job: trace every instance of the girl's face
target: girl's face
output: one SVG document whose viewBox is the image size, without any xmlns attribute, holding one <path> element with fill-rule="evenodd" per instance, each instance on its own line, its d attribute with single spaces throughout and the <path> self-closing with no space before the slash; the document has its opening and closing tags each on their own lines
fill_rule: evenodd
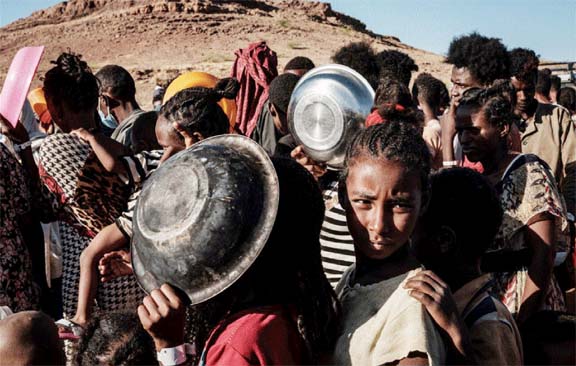
<svg viewBox="0 0 576 366">
<path fill-rule="evenodd" d="M 163 149 L 164 153 L 160 161 L 162 162 L 166 160 L 170 157 L 179 152 L 185 149 L 185 145 L 181 140 L 176 137 L 175 132 L 172 132 L 173 128 L 170 124 L 166 119 L 166 118 L 160 115 L 157 120 L 155 128 L 156 137 L 159 144 Z"/>
<path fill-rule="evenodd" d="M 356 158 L 349 167 L 348 176 L 346 182 L 347 202 L 345 202 L 348 226 L 355 243 L 356 254 L 365 258 L 378 260 L 387 258 L 408 242 L 420 213 L 422 201 L 422 194 L 420 178 L 417 173 L 409 172 L 402 164 L 384 159 L 366 156 Z"/>
<path fill-rule="evenodd" d="M 456 120 L 456 127 L 462 147 L 463 152 L 470 161 L 475 162 L 484 161 L 500 149 L 502 131 L 497 127 L 490 124 L 486 119 L 484 114 L 480 109 L 467 106 L 462 106 L 457 109 Z"/>
</svg>

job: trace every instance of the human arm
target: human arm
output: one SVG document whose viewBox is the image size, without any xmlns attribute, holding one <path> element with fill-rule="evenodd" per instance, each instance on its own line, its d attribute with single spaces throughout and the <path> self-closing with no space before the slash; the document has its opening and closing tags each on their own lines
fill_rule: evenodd
<svg viewBox="0 0 576 366">
<path fill-rule="evenodd" d="M 530 263 L 528 266 L 528 274 L 522 297 L 520 309 L 517 318 L 518 323 L 522 323 L 539 310 L 546 296 L 553 270 L 555 251 L 555 235 L 554 218 L 549 214 L 545 213 L 541 213 L 531 219 L 525 228 L 525 243 L 532 253 Z"/>
<path fill-rule="evenodd" d="M 454 355 L 460 362 L 458 363 L 474 364 L 472 357 L 472 348 L 469 333 L 458 311 L 450 290 L 449 286 L 431 271 L 422 271 L 407 280 L 404 287 L 409 290 L 409 295 L 419 301 L 426 309 L 439 328 L 443 330 L 448 337 L 448 342 L 445 342 L 448 349 L 448 353 Z"/>
<path fill-rule="evenodd" d="M 303 149 L 302 145 L 299 145 L 290 153 L 291 157 L 297 161 L 301 165 L 313 175 L 316 180 L 317 180 L 325 174 L 327 170 L 325 165 L 315 162 L 314 160 L 307 156 Z"/>
<path fill-rule="evenodd" d="M 455 161 L 455 156 L 453 144 L 454 139 L 456 135 L 456 127 L 455 123 L 456 117 L 456 106 L 454 102 L 452 102 L 448 111 L 442 117 L 441 125 L 442 127 L 442 149 L 443 161 L 448 162 Z"/>
<path fill-rule="evenodd" d="M 87 130 L 82 128 L 71 131 L 71 134 L 76 136 L 88 143 L 89 143 L 101 164 L 102 164 L 107 171 L 124 175 L 126 167 L 121 161 L 122 157 L 129 153 L 128 149 L 116 141 L 101 134 L 94 134 Z"/>
<path fill-rule="evenodd" d="M 569 115 L 565 110 L 558 108 L 560 113 L 559 122 L 561 129 L 560 144 L 561 142 L 561 160 L 563 164 L 563 177 L 560 188 L 565 200 L 567 208 L 567 211 L 573 215 L 576 215 L 576 125 L 571 119 Z"/>
<path fill-rule="evenodd" d="M 108 252 L 122 248 L 128 244 L 127 240 L 115 223 L 114 223 L 103 228 L 83 251 L 80 256 L 80 274 L 78 300 L 76 314 L 72 320 L 78 325 L 83 326 L 87 321 L 91 313 L 93 300 L 95 296 L 98 283 L 97 277 L 98 271 L 97 265 L 101 258 Z"/>
</svg>

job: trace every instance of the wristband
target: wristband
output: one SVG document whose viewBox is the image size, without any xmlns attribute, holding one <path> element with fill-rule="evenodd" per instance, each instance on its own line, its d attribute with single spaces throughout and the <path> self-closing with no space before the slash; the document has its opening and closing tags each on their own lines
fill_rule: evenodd
<svg viewBox="0 0 576 366">
<path fill-rule="evenodd" d="M 14 149 L 16 153 L 20 153 L 22 151 L 26 149 L 32 145 L 32 141 L 30 140 L 20 144 L 14 144 Z"/>
<path fill-rule="evenodd" d="M 185 343 L 175 347 L 169 348 L 164 348 L 157 352 L 157 360 L 164 366 L 174 366 L 184 364 L 187 360 L 187 355 L 195 355 L 195 346 Z"/>
<path fill-rule="evenodd" d="M 451 161 L 443 161 L 443 167 L 454 167 L 458 166 L 458 162 L 457 160 L 453 160 Z"/>
</svg>

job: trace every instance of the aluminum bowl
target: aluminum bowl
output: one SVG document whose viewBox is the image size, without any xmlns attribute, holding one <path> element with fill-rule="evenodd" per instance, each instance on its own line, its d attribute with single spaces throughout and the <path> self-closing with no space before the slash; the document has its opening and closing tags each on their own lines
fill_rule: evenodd
<svg viewBox="0 0 576 366">
<path fill-rule="evenodd" d="M 315 68 L 307 73 L 298 83 L 293 91 L 288 109 L 288 118 L 289 128 L 298 145 L 302 145 L 307 155 L 315 161 L 325 163 L 330 167 L 337 169 L 343 167 L 346 145 L 355 132 L 363 128 L 365 119 L 369 114 L 373 105 L 375 93 L 371 86 L 360 74 L 348 67 L 336 64 L 331 64 Z"/>
</svg>

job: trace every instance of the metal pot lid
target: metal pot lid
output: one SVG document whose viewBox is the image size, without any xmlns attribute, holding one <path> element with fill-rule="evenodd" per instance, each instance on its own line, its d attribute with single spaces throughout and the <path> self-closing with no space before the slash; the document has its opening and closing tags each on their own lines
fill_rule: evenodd
<svg viewBox="0 0 576 366">
<path fill-rule="evenodd" d="M 350 137 L 359 129 L 363 127 L 365 117 L 369 114 L 373 104 L 374 92 L 370 85 L 360 74 L 348 67 L 341 65 L 334 64 L 318 67 L 308 72 L 297 84 L 292 94 L 288 110 L 288 121 L 290 130 L 298 144 L 303 145 L 305 152 L 313 159 L 319 162 L 324 162 L 333 167 L 340 167 L 343 162 L 345 146 Z"/>
<path fill-rule="evenodd" d="M 186 292 L 192 304 L 201 303 L 217 295 L 237 281 L 256 259 L 267 241 L 275 221 L 279 198 L 278 179 L 271 161 L 263 149 L 249 138 L 238 135 L 221 135 L 204 140 L 177 154 L 162 164 L 145 183 L 134 210 L 133 228 L 134 234 L 131 246 L 133 267 L 137 280 L 148 293 L 166 282 Z"/>
</svg>

